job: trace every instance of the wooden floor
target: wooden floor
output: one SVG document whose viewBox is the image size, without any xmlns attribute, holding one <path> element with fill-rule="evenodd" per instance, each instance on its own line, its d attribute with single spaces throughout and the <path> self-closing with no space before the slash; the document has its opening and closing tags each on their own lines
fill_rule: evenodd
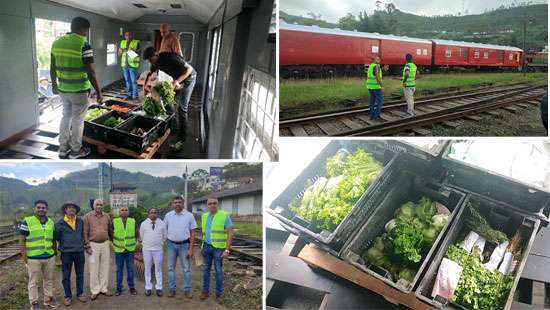
<svg viewBox="0 0 550 310">
<path fill-rule="evenodd" d="M 59 159 L 58 153 L 59 145 L 59 129 L 62 113 L 62 106 L 60 105 L 52 108 L 48 107 L 44 109 L 40 118 L 38 127 L 31 133 L 23 137 L 16 142 L 0 150 L 0 159 Z M 200 126 L 199 119 L 202 106 L 201 99 L 201 89 L 196 86 L 189 104 L 189 120 L 183 150 L 174 153 L 170 145 L 177 142 L 177 136 L 175 133 L 170 135 L 164 139 L 161 144 L 157 146 L 153 155 L 149 154 L 139 157 L 144 158 L 186 158 L 190 159 L 207 157 L 200 151 Z M 126 102 L 126 92 L 124 88 L 124 81 L 120 80 L 104 88 L 103 93 L 104 100 L 116 100 Z M 110 150 L 105 151 L 104 149 L 99 150 L 95 146 L 89 145 L 92 149 L 92 154 L 87 158 L 98 159 L 111 159 L 130 158 L 134 157 L 123 153 Z M 96 103 L 95 98 L 91 98 L 89 103 Z"/>
</svg>

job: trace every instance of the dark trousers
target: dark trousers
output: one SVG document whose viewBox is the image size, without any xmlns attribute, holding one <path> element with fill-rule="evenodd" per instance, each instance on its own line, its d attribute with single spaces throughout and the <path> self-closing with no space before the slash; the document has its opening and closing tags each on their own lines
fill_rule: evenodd
<svg viewBox="0 0 550 310">
<path fill-rule="evenodd" d="M 116 281 L 117 289 L 122 289 L 123 273 L 124 265 L 126 265 L 127 275 L 127 284 L 130 289 L 135 288 L 134 283 L 134 252 L 126 251 L 121 253 L 115 253 L 116 271 Z"/>
<path fill-rule="evenodd" d="M 221 296 L 223 289 L 223 282 L 224 278 L 223 273 L 223 259 L 222 255 L 225 249 L 218 249 L 209 244 L 205 243 L 201 252 L 204 259 L 203 270 L 203 293 L 209 293 L 210 287 L 210 275 L 212 264 L 214 263 L 215 274 L 216 284 L 215 290 L 216 296 Z"/>
<path fill-rule="evenodd" d="M 381 90 L 369 90 L 370 102 L 370 111 L 372 116 L 376 118 L 380 116 L 382 108 L 383 102 L 383 95 Z"/>
<path fill-rule="evenodd" d="M 71 280 L 71 274 L 73 263 L 76 275 L 76 280 L 77 296 L 81 296 L 83 293 L 84 267 L 85 263 L 85 256 L 83 251 L 81 252 L 61 252 L 62 272 L 63 278 L 62 283 L 64 290 L 64 296 L 67 298 L 72 298 L 71 285 L 70 278 Z"/>
</svg>

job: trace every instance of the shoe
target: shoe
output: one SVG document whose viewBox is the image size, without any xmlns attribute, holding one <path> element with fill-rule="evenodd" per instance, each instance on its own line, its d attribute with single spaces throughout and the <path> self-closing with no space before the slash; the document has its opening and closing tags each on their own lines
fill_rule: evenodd
<svg viewBox="0 0 550 310">
<path fill-rule="evenodd" d="M 408 116 L 415 116 L 415 113 L 413 112 L 406 112 L 410 115 Z"/>
<path fill-rule="evenodd" d="M 127 96 L 126 95 L 125 100 L 132 100 L 132 96 Z"/>
<path fill-rule="evenodd" d="M 158 290 L 157 288 L 156 293 L 158 297 L 162 297 L 163 295 L 163 291 L 162 290 Z"/>
<path fill-rule="evenodd" d="M 78 152 L 72 152 L 69 154 L 69 158 L 71 159 L 75 159 L 84 158 L 90 155 L 91 152 L 90 149 L 89 149 L 85 147 L 81 147 L 80 151 Z"/>
<path fill-rule="evenodd" d="M 121 289 L 117 289 L 115 293 L 115 296 L 117 296 L 121 295 L 122 291 Z"/>
<path fill-rule="evenodd" d="M 146 296 L 150 296 L 152 292 L 150 291 L 152 290 L 146 290 L 145 293 Z"/>
<path fill-rule="evenodd" d="M 170 289 L 169 294 L 168 292 L 168 297 L 174 297 L 176 293 L 175 289 Z"/>
<path fill-rule="evenodd" d="M 216 298 L 215 298 L 217 303 L 221 304 L 223 301 L 222 297 L 221 295 L 217 295 L 216 293 Z"/>
<path fill-rule="evenodd" d="M 30 309 L 33 310 L 40 310 L 40 305 L 38 301 L 34 302 L 31 305 Z"/>
<path fill-rule="evenodd" d="M 49 297 L 48 299 L 44 299 L 44 303 L 43 301 L 44 306 L 50 307 L 51 308 L 55 308 L 59 305 L 55 299 L 54 297 Z"/>
<path fill-rule="evenodd" d="M 204 300 L 208 298 L 209 297 L 209 293 L 207 292 L 202 292 L 199 298 L 201 299 L 199 300 Z"/>
<path fill-rule="evenodd" d="M 87 297 L 82 295 L 80 296 L 77 297 L 77 298 L 80 302 L 85 303 L 88 301 Z"/>
<path fill-rule="evenodd" d="M 189 299 L 192 299 L 193 297 L 193 295 L 191 291 L 185 291 L 185 297 Z"/>
<path fill-rule="evenodd" d="M 71 298 L 67 297 L 65 297 L 63 302 L 64 306 L 70 306 L 72 302 Z"/>
<path fill-rule="evenodd" d="M 58 151 L 58 155 L 61 159 L 62 158 L 68 157 L 71 152 L 70 149 L 62 150 L 61 147 Z"/>
<path fill-rule="evenodd" d="M 373 115 L 371 115 L 370 118 L 371 120 L 375 120 L 377 118 Z"/>
<path fill-rule="evenodd" d="M 130 291 L 131 295 L 137 295 L 138 294 L 135 288 L 130 288 Z"/>
<path fill-rule="evenodd" d="M 108 292 L 101 292 L 100 294 L 107 296 L 113 296 L 113 294 L 107 291 Z"/>
<path fill-rule="evenodd" d="M 98 294 L 92 294 L 91 296 L 91 300 L 96 300 L 98 296 Z"/>
</svg>

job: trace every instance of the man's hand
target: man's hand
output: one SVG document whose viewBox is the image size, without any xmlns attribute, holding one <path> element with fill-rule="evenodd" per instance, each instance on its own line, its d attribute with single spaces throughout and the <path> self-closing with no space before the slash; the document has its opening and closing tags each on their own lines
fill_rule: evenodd
<svg viewBox="0 0 550 310">
<path fill-rule="evenodd" d="M 381 87 L 380 91 L 381 89 L 381 92 L 384 92 L 384 87 Z"/>
<path fill-rule="evenodd" d="M 191 258 L 193 255 L 193 250 L 191 247 L 188 251 L 187 256 L 189 258 Z"/>
<path fill-rule="evenodd" d="M 88 255 L 92 255 L 92 251 L 91 247 L 86 248 L 85 250 Z"/>
<path fill-rule="evenodd" d="M 93 98 L 95 94 L 96 98 L 97 103 L 101 104 L 103 101 L 103 99 L 101 91 L 97 91 L 94 93 L 92 93 L 90 97 Z"/>
<path fill-rule="evenodd" d="M 59 94 L 59 90 L 57 84 L 58 83 L 52 83 L 52 90 L 53 94 L 57 94 L 55 95 Z"/>
<path fill-rule="evenodd" d="M 181 84 L 176 80 L 175 79 L 172 83 L 173 86 L 175 90 L 179 90 L 181 88 Z"/>
<path fill-rule="evenodd" d="M 224 251 L 221 256 L 224 257 L 228 257 L 229 253 L 229 250 L 227 249 L 225 250 Z"/>
</svg>

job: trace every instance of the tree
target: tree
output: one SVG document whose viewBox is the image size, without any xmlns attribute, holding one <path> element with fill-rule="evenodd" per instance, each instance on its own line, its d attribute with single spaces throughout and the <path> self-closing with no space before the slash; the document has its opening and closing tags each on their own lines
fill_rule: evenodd
<svg viewBox="0 0 550 310">
<path fill-rule="evenodd" d="M 369 32 L 369 23 L 368 16 L 366 11 L 363 11 L 359 13 L 358 18 L 358 25 L 357 30 L 363 32 Z"/>
<path fill-rule="evenodd" d="M 319 14 L 321 13 L 317 14 L 313 12 L 308 12 L 306 15 L 311 17 L 312 19 L 317 20 L 321 20 L 321 16 L 323 15 Z"/>
<path fill-rule="evenodd" d="M 196 169 L 191 175 L 191 176 L 196 177 L 202 177 L 200 178 L 208 176 L 209 174 L 206 170 L 202 169 Z"/>
<path fill-rule="evenodd" d="M 347 15 L 339 19 L 339 28 L 343 29 L 344 30 L 355 30 L 359 28 L 360 23 L 352 13 L 347 13 Z"/>
<path fill-rule="evenodd" d="M 388 22 L 387 29 L 389 33 L 394 34 L 397 26 L 397 20 L 395 16 L 395 11 L 397 11 L 395 4 L 391 3 L 387 3 L 385 6 L 386 12 L 388 15 Z"/>
</svg>

